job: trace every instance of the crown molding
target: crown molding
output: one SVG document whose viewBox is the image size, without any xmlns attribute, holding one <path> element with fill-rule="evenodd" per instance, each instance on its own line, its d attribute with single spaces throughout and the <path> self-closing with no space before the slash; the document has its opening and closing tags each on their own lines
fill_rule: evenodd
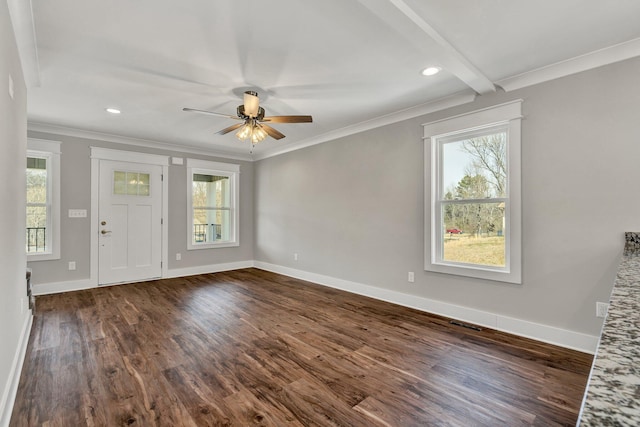
<svg viewBox="0 0 640 427">
<path fill-rule="evenodd" d="M 249 154 L 245 155 L 212 149 L 211 150 L 189 146 L 123 136 L 55 125 L 35 122 L 28 122 L 27 127 L 28 131 L 41 132 L 99 141 L 142 147 L 166 150 L 174 152 L 203 155 L 234 160 L 249 161 L 253 161 L 253 157 Z"/>
<path fill-rule="evenodd" d="M 254 160 L 260 160 L 276 156 L 308 147 L 341 138 L 373 129 L 446 109 L 457 106 L 469 103 L 474 101 L 476 97 L 476 93 L 472 91 L 466 91 L 451 96 L 432 101 L 413 107 L 390 114 L 371 119 L 349 126 L 325 133 L 316 137 L 303 140 L 298 143 L 286 147 L 273 149 L 263 153 L 254 154 Z"/>
<path fill-rule="evenodd" d="M 598 50 L 576 57 L 514 76 L 497 81 L 496 84 L 501 87 L 507 92 L 534 85 L 591 69 L 640 56 L 640 37 L 632 40 Z"/>
</svg>

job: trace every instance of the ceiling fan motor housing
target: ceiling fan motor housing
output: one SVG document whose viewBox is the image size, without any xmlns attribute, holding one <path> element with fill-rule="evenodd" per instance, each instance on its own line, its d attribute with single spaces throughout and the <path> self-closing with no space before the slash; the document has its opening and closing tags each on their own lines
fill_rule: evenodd
<svg viewBox="0 0 640 427">
<path fill-rule="evenodd" d="M 245 113 L 245 110 L 244 105 L 239 105 L 237 108 L 237 116 L 244 120 L 250 119 L 251 117 Z M 255 119 L 259 120 L 263 119 L 265 115 L 265 111 L 263 107 L 258 107 L 258 112 L 255 118 Z"/>
</svg>

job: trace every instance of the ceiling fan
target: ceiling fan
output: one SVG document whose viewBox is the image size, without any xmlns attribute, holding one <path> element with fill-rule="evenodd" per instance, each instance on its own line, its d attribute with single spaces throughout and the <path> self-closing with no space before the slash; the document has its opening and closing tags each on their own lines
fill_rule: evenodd
<svg viewBox="0 0 640 427">
<path fill-rule="evenodd" d="M 312 122 L 312 115 L 265 116 L 265 109 L 259 106 L 259 100 L 258 93 L 254 91 L 246 91 L 243 98 L 244 104 L 237 107 L 237 116 L 184 107 L 182 111 L 202 113 L 216 116 L 225 117 L 242 121 L 216 132 L 218 135 L 223 135 L 233 131 L 239 129 L 236 135 L 239 140 L 249 140 L 253 146 L 264 139 L 269 136 L 277 140 L 284 138 L 286 136 L 266 123 L 308 123 Z"/>
</svg>

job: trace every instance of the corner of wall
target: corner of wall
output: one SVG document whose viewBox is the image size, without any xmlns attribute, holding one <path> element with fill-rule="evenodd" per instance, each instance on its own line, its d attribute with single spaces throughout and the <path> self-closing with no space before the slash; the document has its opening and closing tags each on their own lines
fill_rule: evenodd
<svg viewBox="0 0 640 427">
<path fill-rule="evenodd" d="M 23 322 L 23 326 L 18 346 L 15 353 L 11 367 L 9 379 L 5 385 L 0 403 L 0 427 L 4 427 L 8 426 L 10 421 L 16 396 L 20 378 L 28 344 L 33 318 L 31 311 L 28 311 Z"/>
</svg>

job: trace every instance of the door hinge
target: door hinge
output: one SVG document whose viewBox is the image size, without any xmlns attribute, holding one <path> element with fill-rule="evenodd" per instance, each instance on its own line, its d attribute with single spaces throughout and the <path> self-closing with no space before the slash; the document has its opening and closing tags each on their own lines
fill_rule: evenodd
<svg viewBox="0 0 640 427">
<path fill-rule="evenodd" d="M 161 265 L 161 269 L 163 267 L 163 263 L 161 260 L 161 264 L 160 262 Z"/>
<path fill-rule="evenodd" d="M 161 175 L 161 181 L 165 180 L 164 179 L 164 175 L 162 173 Z"/>
<path fill-rule="evenodd" d="M 161 225 L 163 225 L 163 218 L 161 218 Z"/>
</svg>

